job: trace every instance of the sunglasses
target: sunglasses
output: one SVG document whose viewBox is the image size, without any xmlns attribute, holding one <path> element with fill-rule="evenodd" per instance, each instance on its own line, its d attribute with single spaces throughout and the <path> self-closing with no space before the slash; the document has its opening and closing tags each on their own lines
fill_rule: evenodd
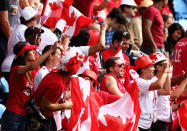
<svg viewBox="0 0 187 131">
<path fill-rule="evenodd" d="M 123 63 L 121 64 L 116 64 L 116 66 L 118 66 L 120 68 L 125 66 L 125 64 Z"/>
<path fill-rule="evenodd" d="M 136 8 L 137 7 L 133 6 L 126 5 L 127 8 L 132 8 L 133 10 L 136 9 Z"/>
</svg>

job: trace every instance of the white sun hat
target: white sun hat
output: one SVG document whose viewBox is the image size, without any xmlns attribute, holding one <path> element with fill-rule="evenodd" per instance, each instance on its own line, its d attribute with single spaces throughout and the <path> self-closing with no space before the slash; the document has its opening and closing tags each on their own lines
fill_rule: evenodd
<svg viewBox="0 0 187 131">
<path fill-rule="evenodd" d="M 37 11 L 33 8 L 31 6 L 27 6 L 29 7 L 25 7 L 22 11 L 21 9 L 21 14 L 26 21 L 30 20 L 30 19 L 36 15 L 37 15 Z"/>
<path fill-rule="evenodd" d="M 137 5 L 134 0 L 122 0 L 120 5 L 126 5 L 133 6 L 137 6 Z"/>
</svg>

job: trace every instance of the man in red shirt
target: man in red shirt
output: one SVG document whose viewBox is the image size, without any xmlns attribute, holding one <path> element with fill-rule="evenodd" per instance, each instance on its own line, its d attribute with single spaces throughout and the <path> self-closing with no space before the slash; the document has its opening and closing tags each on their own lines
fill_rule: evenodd
<svg viewBox="0 0 187 131">
<path fill-rule="evenodd" d="M 186 60 L 187 54 L 187 37 L 184 38 L 177 42 L 177 44 L 175 46 L 174 52 L 173 67 L 173 76 L 175 76 L 183 74 L 185 72 L 187 72 L 187 58 Z"/>
<path fill-rule="evenodd" d="M 103 91 L 109 92 L 111 94 L 116 95 L 122 97 L 123 95 L 126 91 L 126 90 L 123 83 L 122 84 L 121 79 L 124 75 L 124 69 L 123 71 L 125 63 L 119 58 L 121 57 L 110 57 L 110 58 L 106 60 L 105 65 L 105 66 L 107 73 L 103 78 L 101 82 L 100 89 Z"/>
<path fill-rule="evenodd" d="M 115 56 L 116 56 L 120 57 L 121 61 L 126 63 L 124 67 L 124 73 L 125 71 L 124 80 L 125 78 L 124 85 L 126 87 L 130 87 L 130 72 L 129 74 L 130 66 L 130 62 L 128 56 L 123 53 L 122 50 L 126 51 L 126 48 L 128 48 L 128 44 L 130 39 L 130 34 L 127 32 L 120 31 L 116 31 L 113 36 L 112 43 L 111 47 L 108 49 L 102 52 L 101 54 L 105 62 L 108 58 Z"/>
<path fill-rule="evenodd" d="M 168 0 L 154 0 L 154 4 L 148 7 L 144 12 L 142 21 L 142 25 L 143 41 L 141 48 L 141 51 L 149 55 L 157 50 L 161 52 L 163 52 L 163 47 L 164 35 L 163 30 L 164 24 L 160 11 L 160 9 L 164 8 L 165 6 L 168 2 Z"/>
</svg>

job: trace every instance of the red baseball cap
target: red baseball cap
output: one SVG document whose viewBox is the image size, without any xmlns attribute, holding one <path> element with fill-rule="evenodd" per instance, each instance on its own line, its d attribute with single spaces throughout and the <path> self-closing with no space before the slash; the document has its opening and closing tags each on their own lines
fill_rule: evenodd
<svg viewBox="0 0 187 131">
<path fill-rule="evenodd" d="M 95 83 L 96 87 L 98 85 L 97 78 L 97 76 L 95 72 L 91 70 L 87 69 L 83 72 L 83 73 L 79 75 L 80 77 L 84 75 L 89 77 L 92 78 Z"/>
<path fill-rule="evenodd" d="M 22 47 L 21 51 L 16 54 L 17 57 L 24 53 L 26 50 L 35 49 L 38 47 L 35 45 L 31 45 L 27 42 L 23 48 Z"/>
<path fill-rule="evenodd" d="M 156 64 L 148 57 L 150 56 L 144 55 L 143 55 L 139 57 L 135 60 L 135 68 L 136 70 L 142 68 L 147 67 L 151 65 L 152 65 Z"/>
</svg>

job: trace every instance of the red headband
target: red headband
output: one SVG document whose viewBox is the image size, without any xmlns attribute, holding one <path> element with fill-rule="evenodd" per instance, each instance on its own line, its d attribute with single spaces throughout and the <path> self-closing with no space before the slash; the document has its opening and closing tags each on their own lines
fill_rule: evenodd
<svg viewBox="0 0 187 131">
<path fill-rule="evenodd" d="M 20 52 L 16 54 L 17 57 L 24 53 L 26 50 L 32 49 L 36 49 L 38 47 L 35 45 L 31 45 L 27 42 L 23 48 L 22 48 Z"/>
</svg>

